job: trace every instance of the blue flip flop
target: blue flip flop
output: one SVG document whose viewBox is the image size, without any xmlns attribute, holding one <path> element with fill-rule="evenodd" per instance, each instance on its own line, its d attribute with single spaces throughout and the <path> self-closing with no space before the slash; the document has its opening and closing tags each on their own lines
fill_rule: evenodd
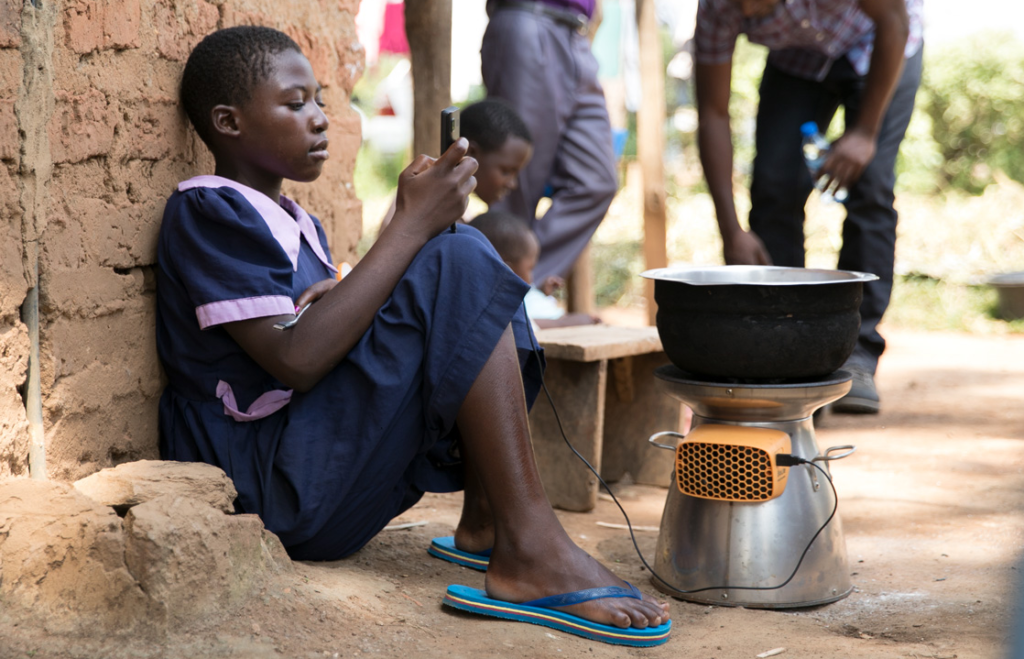
<svg viewBox="0 0 1024 659">
<path fill-rule="evenodd" d="M 551 608 L 571 605 L 596 599 L 615 597 L 641 598 L 641 592 L 630 583 L 628 588 L 614 587 L 594 588 L 539 599 L 519 604 L 505 602 L 489 598 L 483 590 L 461 585 L 452 585 L 448 588 L 442 604 L 465 611 L 505 619 L 541 625 L 593 640 L 614 644 L 638 647 L 651 647 L 667 642 L 671 629 L 671 621 L 647 629 L 619 628 L 588 621 L 580 617 Z"/>
<path fill-rule="evenodd" d="M 482 571 L 487 571 L 491 549 L 481 553 L 474 553 L 466 552 L 456 548 L 453 536 L 433 538 L 427 552 L 438 558 L 460 565 Z"/>
</svg>

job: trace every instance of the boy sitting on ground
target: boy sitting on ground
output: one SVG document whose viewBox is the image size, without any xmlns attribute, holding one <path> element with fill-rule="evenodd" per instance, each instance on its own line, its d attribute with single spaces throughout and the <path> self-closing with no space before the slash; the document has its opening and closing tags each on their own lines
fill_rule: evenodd
<svg viewBox="0 0 1024 659">
<path fill-rule="evenodd" d="M 501 211 L 489 211 L 473 219 L 470 224 L 486 236 L 506 264 L 522 279 L 531 286 L 524 300 L 528 316 L 538 328 L 546 328 L 598 324 L 602 321 L 599 317 L 583 313 L 567 314 L 551 293 L 564 286 L 564 280 L 555 276 L 548 277 L 538 285 L 533 285 L 533 271 L 540 255 L 540 244 L 535 234 L 525 221 L 507 212 Z"/>
</svg>

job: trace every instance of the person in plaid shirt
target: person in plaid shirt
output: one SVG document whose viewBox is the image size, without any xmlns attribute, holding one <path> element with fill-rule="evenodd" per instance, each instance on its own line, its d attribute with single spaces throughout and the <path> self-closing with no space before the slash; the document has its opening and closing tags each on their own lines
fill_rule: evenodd
<svg viewBox="0 0 1024 659">
<path fill-rule="evenodd" d="M 875 273 L 880 280 L 865 284 L 859 343 L 844 368 L 855 376 L 850 394 L 832 405 L 836 412 L 877 413 L 881 407 L 873 376 L 886 343 L 877 330 L 891 295 L 897 218 L 894 206 L 895 160 L 911 116 L 922 67 L 922 0 L 699 0 L 694 40 L 700 157 L 715 206 L 727 264 L 804 266 L 804 205 L 814 184 L 802 155 L 800 125 L 814 120 L 824 133 L 840 104 L 845 110 L 845 131 L 833 144 L 819 173 L 828 187 L 849 189 L 838 269 Z M 729 109 L 732 55 L 739 34 L 770 49 L 761 83 L 756 126 L 756 148 L 751 187 L 750 231 L 744 231 L 738 221 L 732 185 L 733 157 Z"/>
</svg>

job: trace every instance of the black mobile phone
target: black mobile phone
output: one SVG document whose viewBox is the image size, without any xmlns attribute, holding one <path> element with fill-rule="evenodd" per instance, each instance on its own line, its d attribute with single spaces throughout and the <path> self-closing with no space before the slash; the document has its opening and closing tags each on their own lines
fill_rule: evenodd
<svg viewBox="0 0 1024 659">
<path fill-rule="evenodd" d="M 460 111 L 458 107 L 451 106 L 441 110 L 441 146 L 440 155 L 443 155 L 454 142 L 460 138 Z M 452 233 L 456 232 L 456 223 L 452 223 L 450 230 Z"/>
<path fill-rule="evenodd" d="M 460 109 L 454 106 L 450 106 L 441 111 L 441 156 L 460 136 Z"/>
</svg>

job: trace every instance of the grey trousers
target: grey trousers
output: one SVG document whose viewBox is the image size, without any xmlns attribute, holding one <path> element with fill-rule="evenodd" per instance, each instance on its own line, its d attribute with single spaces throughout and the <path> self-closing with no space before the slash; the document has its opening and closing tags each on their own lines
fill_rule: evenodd
<svg viewBox="0 0 1024 659">
<path fill-rule="evenodd" d="M 604 93 L 597 79 L 598 66 L 586 37 L 544 15 L 496 5 L 493 9 L 481 46 L 482 76 L 489 96 L 502 98 L 511 104 L 525 121 L 533 137 L 534 156 L 519 176 L 519 186 L 493 208 L 511 212 L 530 221 L 541 245 L 540 258 L 533 275 L 538 282 L 551 275 L 566 275 L 604 217 L 617 189 L 618 180 L 612 145 L 611 129 Z M 551 196 L 552 206 L 540 220 L 535 218 L 538 201 L 544 196 Z"/>
</svg>

